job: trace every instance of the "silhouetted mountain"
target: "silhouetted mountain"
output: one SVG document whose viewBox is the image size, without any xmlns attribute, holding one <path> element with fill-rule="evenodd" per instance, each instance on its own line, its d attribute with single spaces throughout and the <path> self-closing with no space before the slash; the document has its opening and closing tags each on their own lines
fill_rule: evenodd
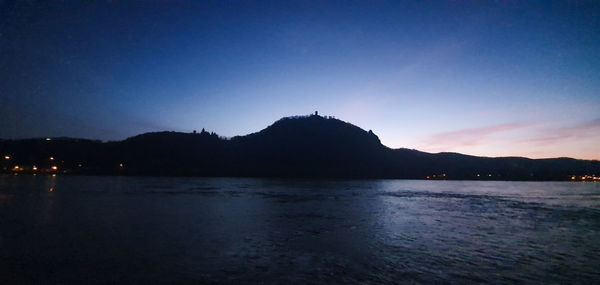
<svg viewBox="0 0 600 285">
<path fill-rule="evenodd" d="M 358 176 L 367 168 L 375 167 L 378 160 L 383 157 L 388 149 L 381 144 L 377 136 L 348 123 L 335 119 L 327 119 L 320 116 L 313 115 L 308 117 L 283 118 L 262 131 L 245 136 L 231 138 L 230 143 L 231 156 L 229 158 L 237 166 L 240 174 L 278 176 L 340 177 L 351 176 Z"/>
<path fill-rule="evenodd" d="M 283 118 L 259 132 L 227 139 L 203 130 L 199 133 L 159 132 L 142 134 L 122 141 L 110 142 L 66 138 L 11 140 L 0 140 L 0 154 L 10 157 L 1 161 L 4 172 L 20 172 L 94 174 L 234 176 L 361 178 L 472 179 L 517 180 L 570 180 L 572 176 L 600 174 L 600 162 L 567 158 L 545 159 L 531 159 L 519 157 L 486 158 L 453 153 L 434 154 L 408 149 L 391 149 L 383 145 L 374 133 L 337 119 L 315 115 Z M 39 168 L 33 172 L 33 166 Z"/>
</svg>

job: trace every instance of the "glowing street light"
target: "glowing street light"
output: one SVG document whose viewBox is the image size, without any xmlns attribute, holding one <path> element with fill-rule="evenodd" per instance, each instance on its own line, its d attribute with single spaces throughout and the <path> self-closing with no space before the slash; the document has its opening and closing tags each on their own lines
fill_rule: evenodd
<svg viewBox="0 0 600 285">
<path fill-rule="evenodd" d="M 6 155 L 4 157 L 5 160 L 10 160 L 10 156 Z"/>
<path fill-rule="evenodd" d="M 52 166 L 51 169 L 54 170 L 58 170 L 58 167 L 56 166 Z"/>
<path fill-rule="evenodd" d="M 54 157 L 51 157 L 48 159 L 53 160 L 54 160 Z"/>
<path fill-rule="evenodd" d="M 38 169 L 37 166 L 34 165 L 32 168 L 33 171 L 34 169 L 34 171 Z"/>
</svg>

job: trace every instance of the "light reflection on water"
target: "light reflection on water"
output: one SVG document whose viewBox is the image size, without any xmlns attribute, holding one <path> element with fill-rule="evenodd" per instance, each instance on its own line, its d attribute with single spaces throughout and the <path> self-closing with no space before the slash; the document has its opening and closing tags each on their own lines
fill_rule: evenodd
<svg viewBox="0 0 600 285">
<path fill-rule="evenodd" d="M 381 180 L 369 181 L 327 181 L 208 178 L 0 176 L 0 279 L 1 283 L 66 283 L 199 282 L 287 282 L 430 283 L 434 282 L 547 283 L 590 283 L 600 281 L 600 183 L 432 181 Z"/>
</svg>

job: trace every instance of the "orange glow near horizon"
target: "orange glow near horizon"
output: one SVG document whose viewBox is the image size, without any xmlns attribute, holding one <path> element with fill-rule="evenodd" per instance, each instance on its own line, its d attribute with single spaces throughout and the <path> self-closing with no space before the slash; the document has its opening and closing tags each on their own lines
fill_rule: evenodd
<svg viewBox="0 0 600 285">
<path fill-rule="evenodd" d="M 492 157 L 502 157 L 517 156 L 535 159 L 544 158 L 569 157 L 577 159 L 600 160 L 600 119 L 596 119 L 577 123 L 545 122 L 516 122 L 452 129 L 434 133 L 423 133 L 421 137 L 416 138 L 411 142 L 405 142 L 401 145 L 390 145 L 394 147 L 405 147 L 433 153 L 444 152 L 455 152 L 470 155 Z M 391 137 L 396 141 L 402 138 L 396 137 Z M 384 136 L 382 140 L 384 144 L 386 140 Z"/>
</svg>

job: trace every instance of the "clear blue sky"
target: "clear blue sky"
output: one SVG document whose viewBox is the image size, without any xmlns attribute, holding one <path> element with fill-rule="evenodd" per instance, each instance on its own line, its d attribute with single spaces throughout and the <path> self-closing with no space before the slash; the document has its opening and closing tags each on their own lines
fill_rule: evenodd
<svg viewBox="0 0 600 285">
<path fill-rule="evenodd" d="M 96 138 L 106 140 L 121 139 L 144 132 L 163 130 L 189 131 L 204 128 L 224 136 L 243 135 L 260 130 L 283 116 L 307 114 L 316 110 L 374 131 L 386 146 L 414 148 L 431 152 L 450 151 L 489 156 L 570 157 L 600 159 L 600 1 L 527 1 L 496 1 L 483 4 L 472 1 L 239 1 L 51 1 L 0 1 L 0 138 L 62 136 Z"/>
</svg>

